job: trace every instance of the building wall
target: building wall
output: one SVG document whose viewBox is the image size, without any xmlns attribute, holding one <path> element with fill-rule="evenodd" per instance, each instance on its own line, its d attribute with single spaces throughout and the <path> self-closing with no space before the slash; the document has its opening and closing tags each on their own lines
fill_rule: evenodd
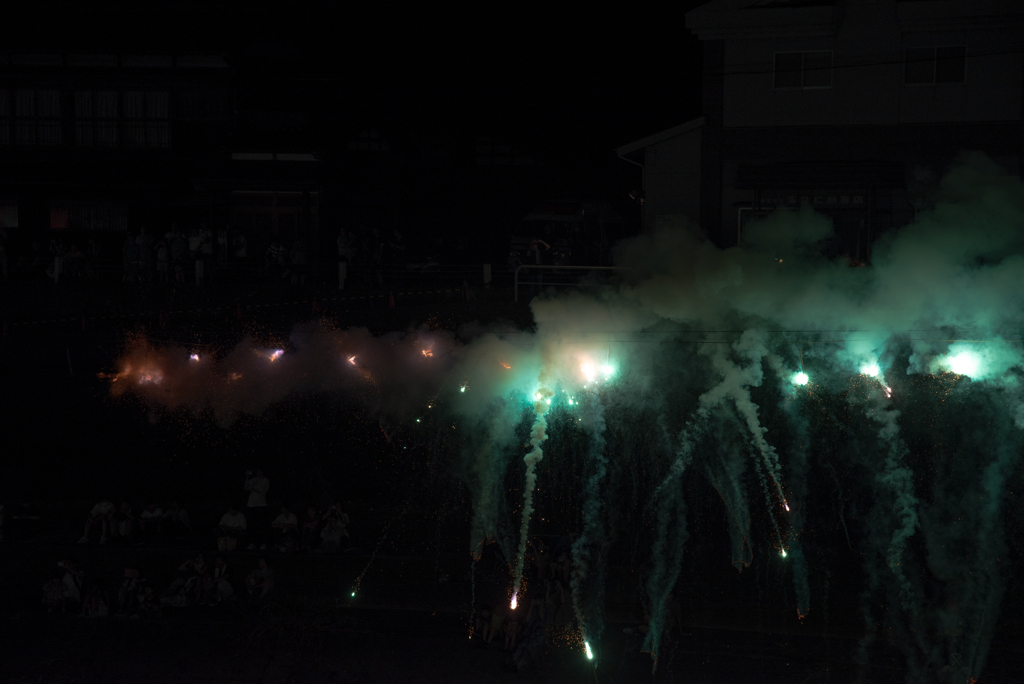
<svg viewBox="0 0 1024 684">
<path fill-rule="evenodd" d="M 645 230 L 650 230 L 658 226 L 659 222 L 667 220 L 684 220 L 696 223 L 700 221 L 700 196 L 701 170 L 700 166 L 701 128 L 697 127 L 678 136 L 656 143 L 645 149 Z"/>
<path fill-rule="evenodd" d="M 896 123 L 1002 121 L 1021 118 L 1023 62 L 1020 50 L 1024 40 L 1024 30 L 1012 24 L 1001 25 L 998 17 L 962 17 L 957 22 L 964 28 L 950 29 L 950 22 L 909 21 L 900 16 L 894 0 L 842 4 L 831 31 L 816 27 L 817 33 L 806 34 L 797 26 L 773 26 L 771 35 L 740 35 L 725 40 L 723 127 L 898 124 Z M 966 45 L 966 78 L 964 83 L 915 85 L 904 83 L 906 48 Z M 780 52 L 832 50 L 833 56 L 831 87 L 775 89 L 775 55 Z M 921 6 L 943 4 L 921 2 Z"/>
</svg>

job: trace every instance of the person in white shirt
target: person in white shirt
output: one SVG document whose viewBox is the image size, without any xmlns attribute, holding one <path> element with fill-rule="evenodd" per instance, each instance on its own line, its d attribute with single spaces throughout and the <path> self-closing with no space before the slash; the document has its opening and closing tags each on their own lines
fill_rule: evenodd
<svg viewBox="0 0 1024 684">
<path fill-rule="evenodd" d="M 345 530 L 337 517 L 328 517 L 321 532 L 322 543 L 317 547 L 316 551 L 322 553 L 337 553 L 340 549 L 340 540 L 344 534 Z"/>
<path fill-rule="evenodd" d="M 142 540 L 148 543 L 154 543 L 160 530 L 163 518 L 163 511 L 156 503 L 151 503 L 138 515 L 139 529 Z"/>
<path fill-rule="evenodd" d="M 234 588 L 231 583 L 229 570 L 225 558 L 219 555 L 215 559 L 212 579 L 214 583 L 214 594 L 213 598 L 214 602 L 219 603 L 233 596 L 234 592 Z"/>
<path fill-rule="evenodd" d="M 257 469 L 254 475 L 253 471 L 247 471 L 244 483 L 244 490 L 250 492 L 247 504 L 247 511 L 250 522 L 250 540 L 249 549 L 254 549 L 257 543 L 261 544 L 261 548 L 266 548 L 267 539 L 265 538 L 269 521 L 266 513 L 267 501 L 266 493 L 269 488 L 269 481 L 262 471 Z"/>
<path fill-rule="evenodd" d="M 101 531 L 100 544 L 107 544 L 108 538 L 112 531 L 112 523 L 117 509 L 111 501 L 107 500 L 103 500 L 94 506 L 86 522 L 83 535 L 79 542 L 81 544 L 85 544 L 90 542 L 91 534 L 95 528 L 99 527 Z"/>
<path fill-rule="evenodd" d="M 76 569 L 76 564 L 74 559 L 70 558 L 63 562 L 64 572 L 61 583 L 62 587 L 62 607 L 65 612 L 77 613 L 80 609 L 82 580 L 82 573 Z"/>
<path fill-rule="evenodd" d="M 245 491 L 250 491 L 247 506 L 249 508 L 266 507 L 267 503 L 266 498 L 266 493 L 269 488 L 269 480 L 265 476 L 262 470 L 256 470 L 254 475 L 252 471 L 247 471 L 244 487 Z"/>
<path fill-rule="evenodd" d="M 280 508 L 280 513 L 271 525 L 275 545 L 279 550 L 284 551 L 295 546 L 298 534 L 298 520 L 296 515 L 286 503 Z"/>
<path fill-rule="evenodd" d="M 218 545 L 218 550 L 222 551 L 227 550 L 235 550 L 238 540 L 244 538 L 247 530 L 247 525 L 245 515 L 240 512 L 234 504 L 229 506 L 228 510 L 222 517 L 218 526 L 214 531 Z"/>
</svg>

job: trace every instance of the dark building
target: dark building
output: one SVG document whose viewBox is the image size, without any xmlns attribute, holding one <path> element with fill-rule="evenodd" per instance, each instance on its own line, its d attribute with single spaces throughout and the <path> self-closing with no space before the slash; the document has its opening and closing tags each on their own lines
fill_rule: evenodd
<svg viewBox="0 0 1024 684">
<path fill-rule="evenodd" d="M 250 252 L 258 252 L 275 233 L 289 243 L 300 237 L 317 245 L 322 177 L 303 110 L 308 99 L 284 93 L 279 83 L 260 70 L 260 58 L 273 59 L 272 46 L 260 45 L 257 36 L 269 13 L 264 3 L 166 3 L 149 12 L 81 10 L 64 3 L 40 3 L 33 13 L 10 21 L 21 28 L 0 55 L 0 226 L 13 244 L 63 237 L 67 241 L 93 237 L 111 244 L 124 238 L 115 234 L 145 226 L 161 236 L 172 221 L 187 231 L 203 222 L 220 235 L 222 256 L 227 256 L 226 231 L 233 226 L 250 233 Z"/>
<path fill-rule="evenodd" d="M 646 229 L 653 229 L 658 221 L 684 217 L 700 223 L 722 246 L 737 244 L 745 222 L 780 205 L 808 204 L 832 217 L 847 253 L 866 260 L 870 243 L 878 233 L 909 222 L 925 202 L 924 190 L 964 151 L 982 150 L 1012 172 L 1020 172 L 1022 151 L 1022 87 L 1024 83 L 1024 4 L 1011 0 L 716 0 L 687 13 L 687 25 L 704 45 L 703 117 L 618 149 L 620 156 L 644 166 L 647 201 Z"/>
</svg>

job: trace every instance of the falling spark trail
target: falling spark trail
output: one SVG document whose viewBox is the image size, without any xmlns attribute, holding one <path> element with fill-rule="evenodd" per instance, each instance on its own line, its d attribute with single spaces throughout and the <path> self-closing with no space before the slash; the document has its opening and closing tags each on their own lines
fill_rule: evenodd
<svg viewBox="0 0 1024 684">
<path fill-rule="evenodd" d="M 527 466 L 524 493 L 524 503 L 520 533 L 520 538 L 515 570 L 513 594 L 511 605 L 514 611 L 517 602 L 517 598 L 521 587 L 524 562 L 529 529 L 529 523 L 533 510 L 533 497 L 536 484 L 536 466 L 543 457 L 542 445 L 547 438 L 546 431 L 547 425 L 546 416 L 549 406 L 548 400 L 554 392 L 542 386 L 535 396 L 534 409 L 536 416 L 532 430 L 530 442 L 532 449 L 524 458 Z"/>
<path fill-rule="evenodd" d="M 355 581 L 354 585 L 355 589 L 352 593 L 353 597 L 359 591 L 361 582 L 371 565 L 387 537 L 390 528 L 393 522 L 402 518 L 409 509 L 408 503 L 405 508 L 394 518 L 386 523 L 381 536 L 376 545 L 366 565 Z"/>
<path fill-rule="evenodd" d="M 588 616 L 584 610 L 583 591 L 591 566 L 591 544 L 602 538 L 600 485 L 606 473 L 607 460 L 604 454 L 604 437 L 605 423 L 603 406 L 599 397 L 594 397 L 593 402 L 586 402 L 584 416 L 591 439 L 589 451 L 594 470 L 585 486 L 582 503 L 583 527 L 582 532 L 572 545 L 572 576 L 570 584 L 572 603 L 582 637 L 587 647 L 588 657 L 592 658 L 588 641 L 592 637 L 597 643 L 601 635 L 600 605 L 595 605 L 593 625 L 588 624 Z M 599 600 L 602 588 L 598 585 L 592 593 L 596 594 L 595 603 Z"/>
</svg>

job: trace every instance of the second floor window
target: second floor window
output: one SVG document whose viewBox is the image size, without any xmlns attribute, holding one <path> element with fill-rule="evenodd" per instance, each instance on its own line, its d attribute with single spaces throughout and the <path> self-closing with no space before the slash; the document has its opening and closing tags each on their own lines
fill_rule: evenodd
<svg viewBox="0 0 1024 684">
<path fill-rule="evenodd" d="M 12 91 L 0 90 L 0 145 L 60 145 L 62 141 L 62 134 L 60 110 L 60 93 L 56 90 L 38 90 L 21 89 Z"/>
<path fill-rule="evenodd" d="M 80 91 L 75 93 L 75 125 L 76 145 L 87 147 L 117 147 L 119 138 L 118 124 L 119 94 L 114 91 Z"/>
<path fill-rule="evenodd" d="M 166 148 L 170 145 L 169 136 L 168 97 L 167 91 L 128 91 L 121 93 L 114 91 L 77 91 L 75 95 L 75 115 L 76 145 L 86 147 Z"/>
<path fill-rule="evenodd" d="M 832 68 L 833 54 L 831 50 L 823 51 L 791 52 L 781 52 L 775 53 L 774 71 L 774 86 L 775 90 L 784 89 L 803 89 L 828 88 L 832 86 Z"/>
<path fill-rule="evenodd" d="M 966 82 L 966 46 L 944 46 L 942 47 L 930 47 L 908 48 L 906 51 L 904 83 L 921 85 L 938 84 L 961 84 Z"/>
</svg>

